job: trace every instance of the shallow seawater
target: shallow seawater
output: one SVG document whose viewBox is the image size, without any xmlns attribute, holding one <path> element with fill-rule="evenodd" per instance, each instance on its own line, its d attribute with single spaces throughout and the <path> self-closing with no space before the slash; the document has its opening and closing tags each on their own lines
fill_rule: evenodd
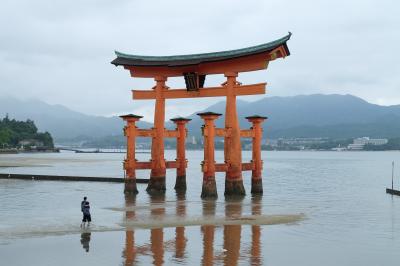
<svg viewBox="0 0 400 266">
<path fill-rule="evenodd" d="M 219 199 L 215 201 L 204 201 L 200 200 L 201 186 L 200 164 L 203 152 L 188 151 L 189 164 L 187 177 L 188 189 L 186 195 L 176 195 L 173 189 L 175 174 L 173 170 L 168 171 L 166 196 L 150 197 L 145 191 L 146 185 L 138 184 L 139 194 L 135 197 L 123 195 L 123 184 L 108 183 L 41 181 L 0 180 L 0 265 L 221 265 L 397 265 L 400 246 L 400 198 L 387 195 L 384 188 L 391 184 L 391 161 L 400 161 L 400 152 L 263 152 L 264 166 L 264 195 L 260 197 L 250 197 L 250 173 L 244 173 L 244 182 L 248 195 L 242 199 L 224 199 L 224 174 L 217 174 Z M 30 154 L 0 155 L 0 173 L 76 175 L 122 177 L 122 154 L 87 154 L 61 153 L 57 154 Z M 85 194 L 91 203 L 93 222 L 89 228 L 80 229 L 80 201 Z M 175 159 L 174 151 L 167 151 L 168 159 Z M 243 152 L 244 161 L 250 160 L 251 153 Z M 138 177 L 148 177 L 148 171 L 138 172 Z M 150 154 L 139 154 L 141 160 L 147 160 Z M 217 151 L 217 161 L 222 161 L 222 153 Z M 399 180 L 396 174 L 395 186 L 399 187 Z"/>
</svg>

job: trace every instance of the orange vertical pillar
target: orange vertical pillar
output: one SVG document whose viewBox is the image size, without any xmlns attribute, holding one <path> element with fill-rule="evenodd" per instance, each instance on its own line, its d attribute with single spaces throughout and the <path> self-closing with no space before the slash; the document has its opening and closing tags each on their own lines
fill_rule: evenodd
<svg viewBox="0 0 400 266">
<path fill-rule="evenodd" d="M 186 191 L 187 186 L 186 185 L 186 170 L 187 162 L 185 154 L 185 146 L 187 131 L 185 126 L 191 119 L 184 118 L 180 117 L 171 119 L 176 125 L 176 129 L 178 133 L 177 141 L 176 146 L 177 158 L 176 160 L 178 165 L 177 169 L 177 173 L 175 187 L 174 187 L 176 191 L 178 191 L 182 192 Z"/>
<path fill-rule="evenodd" d="M 165 188 L 166 165 L 164 157 L 164 141 L 165 119 L 165 101 L 164 92 L 167 88 L 165 85 L 166 77 L 155 77 L 156 85 L 154 88 L 156 96 L 155 106 L 154 121 L 154 134 L 152 139 L 151 156 L 151 170 L 150 179 L 146 190 L 150 193 L 165 193 L 166 187 Z"/>
<path fill-rule="evenodd" d="M 215 146 L 214 142 L 215 134 L 215 129 L 214 120 L 218 118 L 221 114 L 210 112 L 205 112 L 197 114 L 204 120 L 203 130 L 204 142 L 204 161 L 202 162 L 203 180 L 201 198 L 217 198 L 217 192 L 215 178 Z"/>
<path fill-rule="evenodd" d="M 254 134 L 252 141 L 252 160 L 254 167 L 252 171 L 251 190 L 251 194 L 263 194 L 262 175 L 262 165 L 263 163 L 261 157 L 261 152 L 262 130 L 263 132 L 262 125 L 263 121 L 267 119 L 267 117 L 258 116 L 258 115 L 250 116 L 245 118 L 252 123 L 252 129 Z"/>
<path fill-rule="evenodd" d="M 125 183 L 125 187 L 124 192 L 128 194 L 137 194 L 138 192 L 136 184 L 135 166 L 136 162 L 135 155 L 136 131 L 135 122 L 139 121 L 143 116 L 132 115 L 134 114 L 129 114 L 120 116 L 123 120 L 127 122 L 127 124 L 124 128 L 124 134 L 127 139 L 127 153 L 126 158 L 124 162 L 124 169 L 126 172 Z"/>
<path fill-rule="evenodd" d="M 236 106 L 236 94 L 235 90 L 237 73 L 233 73 L 225 73 L 227 80 L 225 86 L 227 89 L 226 105 L 225 120 L 225 130 L 230 133 L 225 137 L 224 144 L 224 148 L 225 162 L 228 167 L 226 172 L 225 185 L 225 196 L 234 195 L 245 195 L 245 191 L 242 179 L 242 159 L 241 152 L 240 129 Z"/>
</svg>

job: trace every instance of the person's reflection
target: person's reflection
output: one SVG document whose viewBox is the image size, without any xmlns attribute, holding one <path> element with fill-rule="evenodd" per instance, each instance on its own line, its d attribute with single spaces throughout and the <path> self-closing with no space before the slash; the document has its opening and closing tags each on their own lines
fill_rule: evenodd
<svg viewBox="0 0 400 266">
<path fill-rule="evenodd" d="M 258 266 L 258 265 L 262 265 L 262 261 L 260 249 L 261 245 L 260 237 L 261 235 L 261 227 L 258 225 L 253 225 L 252 228 L 252 234 L 251 255 L 251 265 Z M 261 215 L 262 204 L 261 203 L 262 196 L 254 196 L 252 199 L 252 215 Z"/>
<path fill-rule="evenodd" d="M 163 228 L 156 228 L 151 230 L 151 235 L 150 239 L 151 245 L 151 249 L 153 256 L 153 264 L 157 266 L 164 264 L 164 243 Z M 165 212 L 165 195 L 150 195 L 151 207 L 151 216 L 156 219 L 164 216 Z"/>
<path fill-rule="evenodd" d="M 81 243 L 84 250 L 86 250 L 86 252 L 89 252 L 89 245 L 91 238 L 91 232 L 84 232 L 80 234 L 82 235 L 81 236 L 80 243 Z"/>
<path fill-rule="evenodd" d="M 185 228 L 186 227 L 182 226 L 180 227 L 176 227 L 175 232 L 175 257 L 181 259 L 185 258 L 185 251 L 187 239 L 185 237 Z M 184 193 L 177 193 L 176 210 L 176 214 L 178 219 L 185 216 L 186 214 L 186 197 Z"/>
<path fill-rule="evenodd" d="M 224 258 L 224 265 L 237 265 L 240 253 L 241 229 L 241 225 L 224 225 L 224 240 L 223 245 L 226 252 Z M 226 199 L 225 204 L 225 215 L 227 220 L 234 218 L 240 218 L 242 214 L 242 202 L 243 198 L 241 197 L 239 198 L 232 198 Z"/>
<path fill-rule="evenodd" d="M 215 226 L 213 225 L 205 225 L 200 227 L 203 234 L 203 248 L 202 265 L 208 266 L 209 265 L 213 265 L 214 257 L 214 238 Z M 216 202 L 213 200 L 203 200 L 202 204 L 203 214 L 203 218 L 204 220 L 215 219 Z"/>
<path fill-rule="evenodd" d="M 125 258 L 125 262 L 124 265 L 126 266 L 130 266 L 134 265 L 136 257 L 136 251 L 134 237 L 134 232 L 132 229 L 128 229 L 128 226 L 126 230 L 125 245 L 125 249 L 123 253 L 123 257 Z M 125 209 L 126 207 L 125 217 L 126 223 L 129 223 L 129 221 L 135 218 L 135 213 L 134 209 L 136 201 L 136 195 L 130 195 L 126 194 L 125 197 Z"/>
</svg>

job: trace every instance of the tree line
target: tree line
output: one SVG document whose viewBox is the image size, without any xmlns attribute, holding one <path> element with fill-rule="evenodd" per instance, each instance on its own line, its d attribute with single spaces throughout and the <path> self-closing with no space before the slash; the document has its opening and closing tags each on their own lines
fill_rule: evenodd
<svg viewBox="0 0 400 266">
<path fill-rule="evenodd" d="M 49 132 L 40 133 L 33 121 L 29 119 L 25 121 L 18 121 L 14 119 L 10 119 L 7 114 L 3 119 L 0 120 L 0 148 L 15 148 L 21 146 L 21 141 L 25 141 L 27 143 L 24 148 L 29 148 L 29 146 L 40 146 L 49 149 L 54 148 L 53 138 Z"/>
</svg>

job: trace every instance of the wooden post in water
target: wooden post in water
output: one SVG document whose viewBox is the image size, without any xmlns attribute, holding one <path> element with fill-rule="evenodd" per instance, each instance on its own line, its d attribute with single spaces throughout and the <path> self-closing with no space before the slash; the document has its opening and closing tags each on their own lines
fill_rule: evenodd
<svg viewBox="0 0 400 266">
<path fill-rule="evenodd" d="M 130 114 L 127 115 L 123 115 L 119 116 L 128 124 L 124 128 L 124 134 L 127 139 L 127 149 L 126 158 L 123 165 L 125 172 L 125 187 L 124 192 L 127 194 L 137 194 L 138 192 L 136 184 L 136 172 L 135 174 L 136 166 L 135 150 L 136 140 L 136 131 L 137 129 L 135 123 L 143 117 L 141 116 Z"/>
<path fill-rule="evenodd" d="M 203 130 L 204 142 L 204 159 L 202 163 L 203 179 L 201 198 L 218 198 L 215 177 L 215 173 L 216 169 L 215 164 L 215 145 L 214 141 L 215 135 L 215 127 L 214 122 L 221 114 L 210 112 L 206 112 L 197 114 L 204 120 Z"/>
<path fill-rule="evenodd" d="M 252 123 L 253 136 L 252 141 L 252 161 L 253 165 L 251 185 L 251 194 L 263 194 L 262 176 L 262 172 L 263 164 L 261 157 L 261 149 L 262 133 L 263 129 L 262 128 L 262 123 L 268 118 L 261 116 L 255 115 L 246 117 L 247 120 Z"/>
<path fill-rule="evenodd" d="M 187 134 L 186 125 L 191 119 L 190 119 L 180 117 L 171 119 L 176 125 L 176 129 L 178 136 L 177 135 L 176 145 L 177 159 L 176 157 L 177 165 L 177 173 L 175 187 L 174 187 L 176 191 L 182 192 L 186 191 L 187 186 L 186 183 L 186 174 L 187 160 L 185 154 L 185 146 L 186 138 Z"/>
<path fill-rule="evenodd" d="M 392 161 L 392 178 L 391 182 L 392 180 L 391 185 L 392 191 L 394 188 L 394 184 L 393 186 L 394 182 L 393 179 L 394 181 L 394 161 Z"/>
<path fill-rule="evenodd" d="M 392 163 L 392 177 L 391 188 L 386 188 L 386 193 L 393 195 L 395 195 L 400 196 L 400 192 L 399 190 L 395 190 L 394 187 L 394 160 Z"/>
</svg>

